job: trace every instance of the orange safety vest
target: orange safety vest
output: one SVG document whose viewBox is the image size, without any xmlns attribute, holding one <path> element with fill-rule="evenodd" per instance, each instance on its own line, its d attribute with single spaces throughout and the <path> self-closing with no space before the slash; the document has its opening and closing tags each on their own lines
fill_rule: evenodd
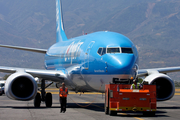
<svg viewBox="0 0 180 120">
<path fill-rule="evenodd" d="M 64 92 L 62 87 L 60 87 L 60 89 L 59 96 L 62 97 L 67 97 L 68 88 L 65 87 L 65 91 Z"/>
</svg>

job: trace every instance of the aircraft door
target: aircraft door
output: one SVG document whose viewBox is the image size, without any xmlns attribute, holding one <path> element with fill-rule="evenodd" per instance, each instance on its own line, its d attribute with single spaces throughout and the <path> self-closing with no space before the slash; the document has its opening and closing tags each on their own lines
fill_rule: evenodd
<svg viewBox="0 0 180 120">
<path fill-rule="evenodd" d="M 85 62 L 84 66 L 87 71 L 89 68 L 89 55 L 92 47 L 95 42 L 96 41 L 91 41 L 88 46 L 85 52 Z"/>
</svg>

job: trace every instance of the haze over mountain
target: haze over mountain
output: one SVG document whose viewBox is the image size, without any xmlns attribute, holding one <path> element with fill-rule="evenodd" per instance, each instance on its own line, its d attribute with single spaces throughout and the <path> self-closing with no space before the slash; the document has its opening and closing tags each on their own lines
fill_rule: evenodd
<svg viewBox="0 0 180 120">
<path fill-rule="evenodd" d="M 63 10 L 65 30 L 68 38 L 70 38 L 82 35 L 82 31 L 89 33 L 99 31 L 105 31 L 105 30 L 117 32 L 123 34 L 132 40 L 138 49 L 140 58 L 139 61 L 139 67 L 142 68 L 167 67 L 172 66 L 180 66 L 180 39 L 180 1 L 178 0 L 87 0 L 89 1 L 81 0 L 63 0 Z M 56 40 L 55 0 L 0 0 L 0 44 L 5 44 L 48 49 Z M 0 66 L 30 67 L 31 68 L 44 68 L 44 55 L 36 53 L 2 48 L 0 48 Z M 178 80 L 180 76 L 179 74 L 173 74 L 173 79 Z"/>
</svg>

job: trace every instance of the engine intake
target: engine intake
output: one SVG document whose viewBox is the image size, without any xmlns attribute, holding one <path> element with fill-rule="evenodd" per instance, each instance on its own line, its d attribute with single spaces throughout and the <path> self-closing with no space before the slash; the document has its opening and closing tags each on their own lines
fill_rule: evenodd
<svg viewBox="0 0 180 120">
<path fill-rule="evenodd" d="M 170 77 L 164 74 L 160 73 L 155 73 L 157 74 L 152 74 L 146 77 L 145 80 L 146 81 L 150 83 L 148 84 L 152 84 L 156 85 L 156 90 L 157 92 L 156 91 L 157 99 L 158 101 L 162 101 L 167 100 L 173 97 L 175 92 L 175 88 L 174 83 Z"/>
<path fill-rule="evenodd" d="M 24 73 L 18 72 L 16 73 L 15 73 L 9 76 L 6 82 L 5 87 L 5 92 L 8 97 L 12 99 L 19 100 L 30 100 L 34 98 L 37 92 L 37 84 L 34 78 L 35 77 L 33 77 L 29 74 L 22 72 Z"/>
</svg>

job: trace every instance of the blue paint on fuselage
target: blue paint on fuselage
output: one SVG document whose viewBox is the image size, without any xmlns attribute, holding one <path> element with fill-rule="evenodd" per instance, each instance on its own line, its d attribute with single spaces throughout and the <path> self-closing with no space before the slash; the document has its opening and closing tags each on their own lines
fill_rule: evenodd
<svg viewBox="0 0 180 120">
<path fill-rule="evenodd" d="M 96 74 L 100 75 L 109 74 L 129 74 L 127 75 L 133 74 L 133 68 L 138 62 L 138 57 L 137 50 L 134 45 L 128 38 L 123 35 L 119 34 L 120 33 L 101 31 L 103 32 L 97 32 L 90 34 L 70 39 L 67 41 L 62 41 L 55 44 L 50 47 L 45 57 L 45 63 L 46 69 L 62 70 L 70 67 L 79 65 L 80 71 L 74 73 L 89 74 Z M 101 56 L 97 53 L 97 52 L 100 47 L 104 48 L 111 47 L 117 47 L 132 48 L 133 50 L 133 54 L 123 53 L 107 53 Z"/>
</svg>

